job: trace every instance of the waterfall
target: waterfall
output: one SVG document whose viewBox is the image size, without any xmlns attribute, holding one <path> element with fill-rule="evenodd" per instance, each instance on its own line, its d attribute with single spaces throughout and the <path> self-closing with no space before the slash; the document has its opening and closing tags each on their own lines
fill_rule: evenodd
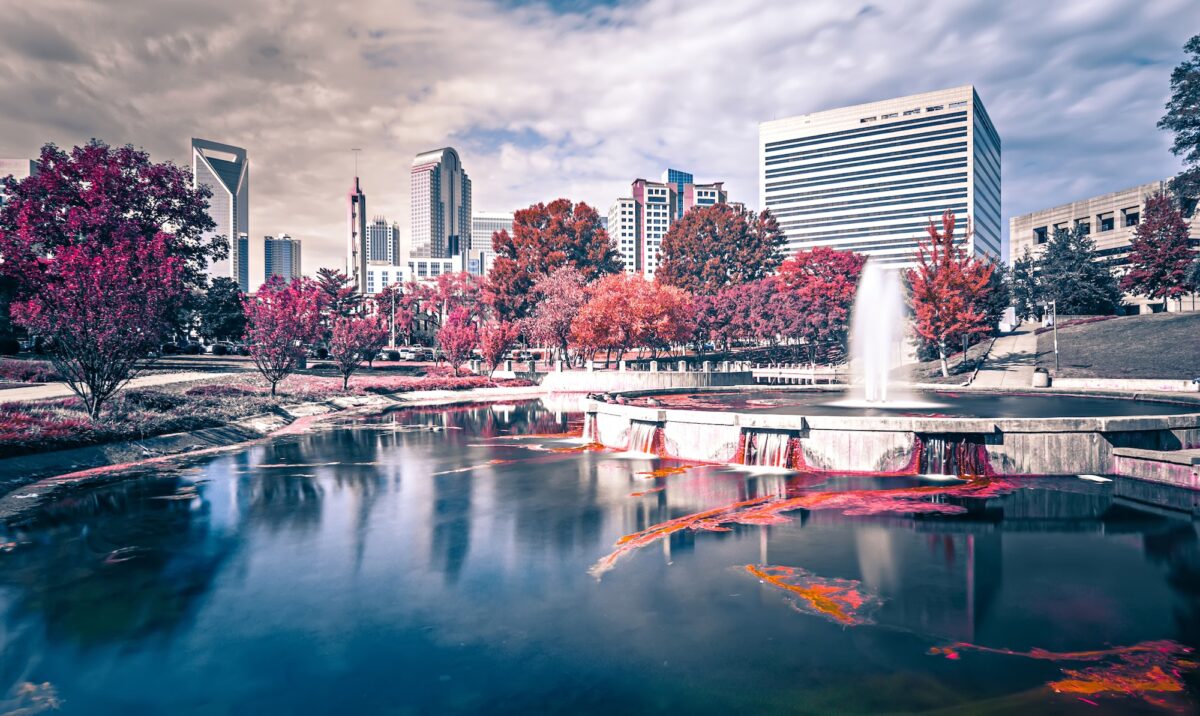
<svg viewBox="0 0 1200 716">
<path fill-rule="evenodd" d="M 596 416 L 589 413 L 585 413 L 582 436 L 583 442 L 589 444 L 598 442 L 596 434 L 595 424 Z"/>
<path fill-rule="evenodd" d="M 749 431 L 744 443 L 743 464 L 763 467 L 790 468 L 790 450 L 792 434 L 786 432 L 770 431 Z"/>
<path fill-rule="evenodd" d="M 635 421 L 630 422 L 628 451 L 649 454 L 654 454 L 655 441 L 660 427 L 658 423 Z"/>
<path fill-rule="evenodd" d="M 922 474 L 967 477 L 991 474 L 985 446 L 980 440 L 980 436 L 964 435 L 940 435 L 920 437 L 921 453 L 920 470 Z"/>
<path fill-rule="evenodd" d="M 861 392 L 858 397 L 869 402 L 887 402 L 889 398 L 889 377 L 893 367 L 899 364 L 899 347 L 904 334 L 904 301 L 898 270 L 886 268 L 876 260 L 868 260 L 860 279 L 851 316 L 851 369 L 854 383 Z"/>
</svg>

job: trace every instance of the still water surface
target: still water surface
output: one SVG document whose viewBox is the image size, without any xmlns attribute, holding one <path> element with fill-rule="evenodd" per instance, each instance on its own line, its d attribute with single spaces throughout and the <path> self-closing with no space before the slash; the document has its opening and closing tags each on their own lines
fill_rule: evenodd
<svg viewBox="0 0 1200 716">
<path fill-rule="evenodd" d="M 835 510 L 792 511 L 775 525 L 729 525 L 729 531 L 680 530 L 630 553 L 598 579 L 588 572 L 625 534 L 738 501 L 832 489 L 884 489 L 921 483 L 918 478 L 835 478 L 746 472 L 716 465 L 645 475 L 676 463 L 581 451 L 545 435 L 576 428 L 579 417 L 532 405 L 403 411 L 292 436 L 73 497 L 48 510 L 35 527 L 0 539 L 18 543 L 0 557 L 0 712 L 59 703 L 64 714 L 383 713 L 840 713 L 879 712 L 1164 713 L 1195 710 L 1198 682 L 1181 651 L 1099 656 L 1073 661 L 1028 655 L 1088 651 L 1166 640 L 1172 650 L 1200 646 L 1200 532 L 1191 518 L 1130 501 L 1128 486 L 1069 477 L 1028 481 L 1007 495 L 966 502 L 967 514 L 846 516 Z M 1130 663 L 1134 678 L 1153 687 L 1125 697 L 1056 693 L 1048 686 L 1069 671 Z M 1182 674 L 1183 693 L 1163 689 L 1148 673 L 1163 665 Z"/>
</svg>

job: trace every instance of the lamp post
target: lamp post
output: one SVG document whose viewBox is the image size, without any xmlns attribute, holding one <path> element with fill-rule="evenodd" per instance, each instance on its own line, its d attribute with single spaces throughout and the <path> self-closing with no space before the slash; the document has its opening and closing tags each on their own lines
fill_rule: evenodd
<svg viewBox="0 0 1200 716">
<path fill-rule="evenodd" d="M 396 308 L 395 304 L 396 298 L 396 293 L 394 289 L 391 292 L 391 347 L 396 348 L 395 331 L 395 312 Z"/>
<path fill-rule="evenodd" d="M 1049 307 L 1051 311 L 1051 317 L 1053 333 L 1055 364 L 1055 370 L 1056 376 L 1059 371 L 1059 351 L 1057 327 L 1057 317 L 1056 300 L 1051 300 Z"/>
</svg>

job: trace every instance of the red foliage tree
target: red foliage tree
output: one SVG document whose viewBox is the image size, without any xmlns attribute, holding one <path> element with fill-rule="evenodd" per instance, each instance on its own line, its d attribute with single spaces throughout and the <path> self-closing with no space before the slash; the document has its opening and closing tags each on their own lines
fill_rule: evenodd
<svg viewBox="0 0 1200 716">
<path fill-rule="evenodd" d="M 470 356 L 472 351 L 478 344 L 478 335 L 475 325 L 468 309 L 462 306 L 453 309 L 438 333 L 438 342 L 447 362 L 453 369 L 454 375 L 458 376 L 460 367 Z"/>
<path fill-rule="evenodd" d="M 440 309 L 439 325 L 457 308 L 464 308 L 470 317 L 477 319 L 481 316 L 485 308 L 484 284 L 479 278 L 464 271 L 439 275 L 436 281 L 435 296 Z"/>
<path fill-rule="evenodd" d="M 168 163 L 153 164 L 147 153 L 128 146 L 114 148 L 96 139 L 85 145 L 73 148 L 69 154 L 48 143 L 43 147 L 38 163 L 39 173 L 18 181 L 8 176 L 0 179 L 0 244 L 0 274 L 16 280 L 18 297 L 42 284 L 42 272 L 55 270 L 41 260 L 65 248 L 83 244 L 103 248 L 142 242 L 157 242 L 165 256 L 178 260 L 175 269 L 189 288 L 200 289 L 206 282 L 205 273 L 210 260 L 224 258 L 228 253 L 227 237 L 205 237 L 216 226 L 207 213 L 210 191 L 203 186 L 193 190 L 190 170 Z"/>
<path fill-rule="evenodd" d="M 247 318 L 247 335 L 250 353 L 259 371 L 271 386 L 271 394 L 275 396 L 278 383 L 293 372 L 305 355 L 306 345 L 319 340 L 322 334 L 323 291 L 316 283 L 308 279 L 295 279 L 287 285 L 279 277 L 272 277 L 252 298 L 248 297 L 245 302 Z"/>
<path fill-rule="evenodd" d="M 25 297 L 12 305 L 13 318 L 31 332 L 50 340 L 52 361 L 62 377 L 83 402 L 91 418 L 97 418 L 105 401 L 135 374 L 140 360 L 159 347 L 171 330 L 173 320 L 186 296 L 186 258 L 173 252 L 171 239 L 163 233 L 149 239 L 113 238 L 103 243 L 68 243 L 57 247 L 52 257 L 36 259 L 39 285 L 25 288 Z"/>
<path fill-rule="evenodd" d="M 665 286 L 636 275 L 621 273 L 604 277 L 592 286 L 589 298 L 572 321 L 571 334 L 572 342 L 585 352 L 593 354 L 597 351 L 616 352 L 619 357 L 632 348 L 650 348 L 655 356 L 658 351 L 689 340 L 695 330 L 695 318 L 690 295 L 678 288 Z"/>
<path fill-rule="evenodd" d="M 348 380 L 364 361 L 371 361 L 388 339 L 388 327 L 378 315 L 356 315 L 334 317 L 329 348 L 329 355 L 343 377 L 343 390 L 348 389 Z"/>
<path fill-rule="evenodd" d="M 482 359 L 489 369 L 489 376 L 493 373 L 511 347 L 515 344 L 520 334 L 519 326 L 515 323 L 500 321 L 490 321 L 483 324 L 479 330 L 478 340 Z"/>
<path fill-rule="evenodd" d="M 713 295 L 727 285 L 744 284 L 771 275 L 779 265 L 785 237 L 769 210 L 758 213 L 724 204 L 693 208 L 671 226 L 660 245 L 662 255 L 656 278 L 663 283 L 679 287 L 698 295 Z"/>
<path fill-rule="evenodd" d="M 562 266 L 541 279 L 533 287 L 536 302 L 532 314 L 522 321 L 524 332 L 531 342 L 537 345 L 553 347 L 560 358 L 565 359 L 570 340 L 572 322 L 589 297 L 583 272 L 571 266 Z"/>
<path fill-rule="evenodd" d="M 1126 292 L 1151 298 L 1178 299 L 1190 291 L 1188 271 L 1197 255 L 1189 246 L 1189 230 L 1182 213 L 1171 195 L 1160 192 L 1147 198 L 1141 221 L 1136 228 L 1129 255 L 1129 271 L 1121 278 L 1120 287 Z"/>
<path fill-rule="evenodd" d="M 915 331 L 937 347 L 943 376 L 948 378 L 947 347 L 951 339 L 987 332 L 990 328 L 987 322 L 986 300 L 989 280 L 994 267 L 991 262 L 976 259 L 954 243 L 955 217 L 950 210 L 943 214 L 941 232 L 931 220 L 928 228 L 929 242 L 919 242 L 916 257 L 919 266 L 906 272 L 911 289 Z M 964 244 L 968 244 L 972 229 L 968 222 Z"/>
<path fill-rule="evenodd" d="M 785 261 L 780 268 L 779 279 L 788 292 L 794 295 L 795 303 L 786 333 L 800 341 L 811 363 L 839 359 L 846 354 L 850 316 L 858 281 L 866 261 L 866 256 L 850 251 L 840 251 L 827 247 L 818 247 L 811 250 L 801 251 Z"/>
<path fill-rule="evenodd" d="M 503 230 L 492 235 L 493 247 L 497 255 L 489 275 L 490 301 L 502 318 L 513 320 L 528 317 L 533 307 L 532 288 L 540 279 L 560 266 L 571 266 L 581 271 L 588 283 L 601 276 L 618 272 L 623 268 L 619 255 L 595 210 L 583 202 L 576 204 L 566 199 L 558 199 L 548 204 L 538 203 L 515 213 L 512 233 Z"/>
</svg>

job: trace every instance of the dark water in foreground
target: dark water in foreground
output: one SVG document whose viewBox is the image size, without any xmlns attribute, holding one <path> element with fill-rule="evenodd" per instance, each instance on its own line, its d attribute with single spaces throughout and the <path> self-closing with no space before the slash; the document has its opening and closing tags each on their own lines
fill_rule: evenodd
<svg viewBox="0 0 1200 716">
<path fill-rule="evenodd" d="M 1030 481 L 1011 494 L 966 503 L 966 515 L 848 517 L 835 510 L 789 512 L 778 525 L 733 525 L 729 532 L 680 530 L 621 559 L 600 581 L 588 573 L 622 535 L 738 500 L 832 489 L 876 489 L 923 484 L 918 478 L 814 478 L 701 467 L 660 477 L 638 474 L 675 463 L 622 458 L 609 453 L 546 451 L 564 444 L 547 438 L 512 440 L 512 434 L 562 431 L 568 421 L 535 405 L 400 413 L 274 441 L 145 479 L 85 492 L 48 511 L 38 527 L 0 539 L 19 542 L 0 554 L 0 713 L 60 701 L 63 713 L 147 714 L 304 713 L 735 713 L 758 712 L 1118 713 L 1194 711 L 1200 682 L 1180 649 L 1200 645 L 1200 532 L 1193 520 L 1124 499 L 1123 483 L 1093 483 L 1073 477 Z M 1093 667 L 1139 696 L 1056 694 L 1046 684 Z M 1120 648 L 1163 639 L 1169 648 L 1063 657 L 1061 653 Z M 1155 673 L 1182 672 L 1184 693 L 1164 691 Z M 405 430 L 403 425 L 448 426 L 447 431 Z M 1054 653 L 1031 659 L 1031 648 Z"/>
</svg>

